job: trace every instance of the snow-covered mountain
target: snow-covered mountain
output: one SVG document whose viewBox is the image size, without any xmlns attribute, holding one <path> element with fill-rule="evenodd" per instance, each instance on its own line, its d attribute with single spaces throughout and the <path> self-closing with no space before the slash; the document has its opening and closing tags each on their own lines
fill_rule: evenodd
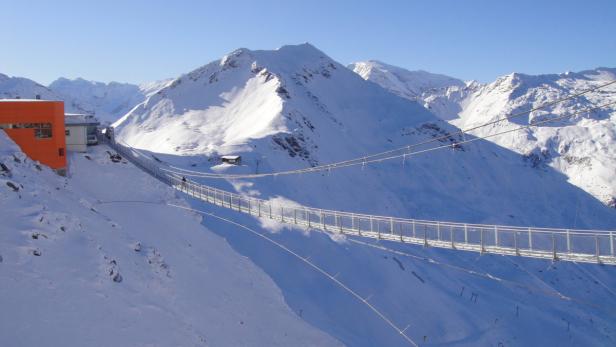
<svg viewBox="0 0 616 347">
<path fill-rule="evenodd" d="M 60 78 L 50 84 L 49 88 L 59 95 L 66 103 L 82 109 L 88 113 L 93 114 L 101 121 L 111 123 L 123 116 L 135 106 L 145 100 L 145 98 L 154 93 L 166 85 L 169 81 L 160 81 L 138 85 L 114 82 L 106 83 L 93 81 L 89 81 L 79 78 L 71 80 L 64 78 Z"/>
<path fill-rule="evenodd" d="M 365 79 L 386 87 L 390 91 L 400 96 L 413 100 L 420 100 L 421 95 L 425 93 L 452 86 L 457 86 L 461 87 L 465 85 L 463 81 L 455 78 L 439 74 L 430 73 L 422 70 L 415 71 L 411 71 L 374 60 L 359 62 L 351 64 L 347 67 Z"/>
<path fill-rule="evenodd" d="M 587 191 L 608 206 L 616 207 L 616 121 L 616 104 L 603 110 L 519 132 L 515 132 L 491 138 L 496 143 L 523 155 L 537 170 L 550 166 L 566 175 L 569 181 Z M 424 91 L 420 97 L 425 107 L 443 119 L 463 129 L 473 127 L 565 97 L 616 79 L 616 69 L 598 68 L 593 70 L 571 73 L 534 76 L 516 73 L 502 77 L 489 84 L 470 82 L 465 85 L 452 84 L 448 87 Z M 616 86 L 612 86 L 593 92 L 544 110 L 536 111 L 527 116 L 517 118 L 473 131 L 476 136 L 484 136 L 523 125 L 533 121 L 577 112 L 587 107 L 608 103 L 616 100 Z M 374 65 L 371 75 L 360 69 L 355 70 L 360 75 L 399 95 L 405 95 L 398 91 L 398 85 L 374 76 L 387 72 Z M 409 83 L 423 83 L 420 79 Z"/>
<path fill-rule="evenodd" d="M 416 103 L 391 93 L 352 72 L 307 43 L 266 52 L 242 49 L 175 79 L 115 123 L 117 140 L 153 153 L 161 160 L 195 171 L 235 173 L 256 173 L 307 167 L 357 157 L 431 139 L 459 130 Z M 190 200 L 194 208 L 205 209 L 262 232 L 273 231 L 270 236 L 303 257 L 309 258 L 358 292 L 403 327 L 408 324 L 408 334 L 418 343 L 470 345 L 554 345 L 612 345 L 616 324 L 610 315 L 616 305 L 611 287 L 615 284 L 613 267 L 583 266 L 574 263 L 552 264 L 548 262 L 438 250 L 381 242 L 376 247 L 396 248 L 400 253 L 358 245 L 353 240 L 302 230 L 287 230 L 255 218 Z M 537 171 L 534 160 L 485 140 L 449 149 L 383 163 L 296 176 L 279 176 L 250 180 L 204 180 L 207 184 L 267 199 L 281 199 L 321 208 L 407 217 L 486 223 L 581 228 L 616 228 L 616 210 L 609 209 L 548 165 Z M 369 309 L 323 277 L 287 255 L 233 226 L 206 217 L 203 223 L 268 273 L 282 291 L 287 303 L 301 318 L 350 346 L 405 345 L 405 341 Z M 223 154 L 241 154 L 242 166 L 219 164 L 218 157 Z M 463 140 L 459 136 L 443 141 L 450 144 Z"/>
<path fill-rule="evenodd" d="M 91 147 L 88 154 L 73 153 L 69 157 L 69 177 L 61 177 L 27 158 L 4 132 L 0 131 L 0 281 L 1 310 L 0 315 L 0 346 L 211 346 L 338 346 L 339 342 L 308 324 L 286 305 L 279 290 L 268 276 L 250 261 L 231 249 L 224 239 L 215 235 L 201 224 L 201 216 L 162 205 L 165 201 L 187 206 L 183 199 L 176 197 L 173 191 L 127 162 L 112 162 L 105 146 Z"/>
</svg>

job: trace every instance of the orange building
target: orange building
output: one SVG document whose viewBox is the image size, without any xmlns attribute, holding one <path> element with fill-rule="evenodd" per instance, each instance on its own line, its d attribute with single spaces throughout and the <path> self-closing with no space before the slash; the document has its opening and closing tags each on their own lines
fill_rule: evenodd
<svg viewBox="0 0 616 347">
<path fill-rule="evenodd" d="M 32 159 L 46 165 L 60 173 L 64 173 L 67 165 L 66 156 L 64 114 L 64 103 L 60 101 L 26 100 L 15 99 L 0 100 L 0 129 L 4 129 L 7 134 L 21 149 L 27 155 Z"/>
</svg>

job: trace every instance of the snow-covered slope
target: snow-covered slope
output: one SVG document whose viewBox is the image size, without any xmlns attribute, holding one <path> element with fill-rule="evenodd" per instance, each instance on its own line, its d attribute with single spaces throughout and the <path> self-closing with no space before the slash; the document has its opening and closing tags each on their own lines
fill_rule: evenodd
<svg viewBox="0 0 616 347">
<path fill-rule="evenodd" d="M 365 80 L 307 43 L 268 51 L 237 50 L 221 59 L 180 77 L 141 104 L 115 124 L 118 140 L 155 153 L 157 158 L 196 171 L 239 173 L 268 172 L 309 166 L 357 157 L 429 139 L 458 130 L 418 105 Z M 614 285 L 613 268 L 561 264 L 429 249 L 403 245 L 380 244 L 397 248 L 408 255 L 394 254 L 312 232 L 287 230 L 270 235 L 302 256 L 310 258 L 370 300 L 403 328 L 419 343 L 474 345 L 520 344 L 599 345 L 613 343 L 616 326 L 610 315 L 616 305 L 610 286 Z M 285 199 L 307 205 L 331 209 L 418 218 L 538 226 L 616 229 L 616 213 L 582 190 L 568 183 L 566 177 L 548 166 L 538 170 L 528 158 L 487 141 L 479 141 L 474 144 L 391 162 L 296 176 L 277 176 L 253 180 L 206 180 L 207 184 L 265 198 Z M 322 276 L 268 244 L 224 223 L 206 219 L 204 224 L 220 235 L 225 235 L 233 247 L 264 269 L 282 290 L 287 302 L 301 317 L 345 343 L 353 346 L 404 345 L 404 340 L 372 312 Z M 206 209 L 262 231 L 282 229 L 251 217 L 190 201 L 194 206 Z M 242 166 L 219 165 L 218 156 L 222 154 L 241 154 Z M 458 136 L 445 143 L 460 141 Z"/>
<path fill-rule="evenodd" d="M 111 162 L 104 146 L 92 147 L 90 153 L 70 155 L 70 177 L 63 178 L 31 161 L 0 130 L 0 276 L 0 346 L 239 346 L 340 345 L 337 341 L 304 322 L 284 303 L 280 291 L 268 277 L 250 261 L 234 252 L 225 241 L 202 226 L 200 216 L 159 204 L 168 202 L 185 205 L 171 190 L 125 161 L 118 163 Z"/>
<path fill-rule="evenodd" d="M 570 182 L 589 192 L 608 206 L 616 207 L 616 112 L 616 104 L 603 110 L 586 115 L 580 115 L 567 120 L 534 128 L 527 131 L 513 133 L 491 138 L 496 143 L 523 155 L 539 169 L 549 166 L 566 175 Z M 461 85 L 452 83 L 449 87 L 425 91 L 420 97 L 426 107 L 440 117 L 461 128 L 469 128 L 544 104 L 616 79 L 616 69 L 598 68 L 593 70 L 555 75 L 534 76 L 516 73 L 499 78 L 495 82 L 484 85 L 474 82 Z M 475 135 L 482 136 L 519 126 L 533 121 L 577 112 L 586 107 L 608 103 L 616 100 L 616 86 L 612 85 L 604 89 L 525 116 L 474 131 Z M 354 70 L 362 76 L 399 95 L 397 87 L 377 76 L 388 71 L 375 67 L 379 71 L 366 74 L 361 70 Z M 415 83 L 422 83 L 421 76 L 417 76 Z"/>
<path fill-rule="evenodd" d="M 347 67 L 365 79 L 376 83 L 399 96 L 414 100 L 421 100 L 421 95 L 427 92 L 431 92 L 452 86 L 464 86 L 464 82 L 458 79 L 443 75 L 426 72 L 421 70 L 415 71 L 411 71 L 374 60 L 359 62 L 351 64 Z"/>
<path fill-rule="evenodd" d="M 94 114 L 101 122 L 113 122 L 127 113 L 135 106 L 145 100 L 145 98 L 156 92 L 170 82 L 168 81 L 160 81 L 144 84 L 140 86 L 124 83 L 111 82 L 106 84 L 101 82 L 89 81 L 79 78 L 72 80 L 64 78 L 60 78 L 50 84 L 49 88 L 66 100 L 66 103 L 82 109 L 91 114 Z"/>
</svg>

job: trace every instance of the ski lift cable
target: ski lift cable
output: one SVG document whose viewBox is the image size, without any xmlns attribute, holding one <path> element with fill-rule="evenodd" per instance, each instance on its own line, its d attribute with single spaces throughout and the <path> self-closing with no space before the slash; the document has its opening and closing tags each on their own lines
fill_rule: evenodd
<svg viewBox="0 0 616 347">
<path fill-rule="evenodd" d="M 480 137 L 476 137 L 451 144 L 442 145 L 421 150 L 367 160 L 363 157 L 358 161 L 349 161 L 343 164 L 337 162 L 335 166 L 314 167 L 302 169 L 259 174 L 212 174 L 189 170 L 181 171 L 170 169 L 161 168 L 161 170 L 175 174 L 191 177 L 210 178 L 235 179 L 248 178 L 255 178 L 279 175 L 285 175 L 316 172 L 333 168 L 337 169 L 342 168 L 359 165 L 363 167 L 371 163 L 377 163 L 404 157 L 408 157 L 441 149 L 448 148 L 454 148 L 460 145 L 486 139 L 505 134 L 518 131 L 572 117 L 584 113 L 607 107 L 616 103 L 616 101 L 589 108 L 570 114 L 531 123 L 530 124 Z"/>
<path fill-rule="evenodd" d="M 299 172 L 313 172 L 325 170 L 329 168 L 336 168 L 340 165 L 349 166 L 345 164 L 354 163 L 361 160 L 365 162 L 370 159 L 379 157 L 406 150 L 410 150 L 415 147 L 426 145 L 435 142 L 450 139 L 457 135 L 463 136 L 467 133 L 481 128 L 499 123 L 503 121 L 519 117 L 575 98 L 593 91 L 601 89 L 616 83 L 616 79 L 607 83 L 587 89 L 560 99 L 555 100 L 524 111 L 513 114 L 482 124 L 430 139 L 425 141 L 386 151 L 348 160 L 321 165 L 303 169 L 248 175 L 218 174 L 186 169 L 169 165 L 170 168 L 180 171 L 195 174 L 201 174 L 205 178 L 248 178 L 252 177 L 257 178 L 271 176 L 275 174 L 291 174 Z"/>
</svg>

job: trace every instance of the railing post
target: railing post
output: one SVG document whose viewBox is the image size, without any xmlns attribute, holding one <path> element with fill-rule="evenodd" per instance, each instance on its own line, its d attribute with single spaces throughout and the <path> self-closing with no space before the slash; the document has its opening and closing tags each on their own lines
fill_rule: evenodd
<svg viewBox="0 0 616 347">
<path fill-rule="evenodd" d="M 428 247 L 427 232 L 427 225 L 424 224 L 424 247 Z"/>
<path fill-rule="evenodd" d="M 339 227 L 340 233 L 343 233 L 343 229 L 341 217 L 342 216 L 336 215 L 336 217 L 335 217 L 337 221 Z"/>
<path fill-rule="evenodd" d="M 294 213 L 294 224 L 298 225 L 297 224 L 297 209 L 295 208 L 293 209 Z"/>
<path fill-rule="evenodd" d="M 552 240 L 553 256 L 553 260 L 557 260 L 556 246 L 555 235 L 553 231 L 552 233 Z"/>
<path fill-rule="evenodd" d="M 450 227 L 450 231 L 451 245 L 452 249 L 455 249 L 454 238 L 454 227 L 452 224 Z"/>
<path fill-rule="evenodd" d="M 252 215 L 252 211 L 251 200 L 250 198 L 246 201 L 248 201 L 248 211 L 249 215 Z"/>
<path fill-rule="evenodd" d="M 351 229 L 354 230 L 355 230 L 355 217 L 352 213 L 351 215 Z"/>
<path fill-rule="evenodd" d="M 437 222 L 437 240 L 440 241 L 441 239 L 441 233 L 440 226 L 440 222 Z"/>
<path fill-rule="evenodd" d="M 270 201 L 269 206 L 269 218 L 272 219 L 273 219 L 272 212 L 272 204 Z"/>
<path fill-rule="evenodd" d="M 567 253 L 569 253 L 571 252 L 570 245 L 570 231 L 568 228 L 566 231 L 566 241 L 567 249 Z"/>
<path fill-rule="evenodd" d="M 514 232 L 514 242 L 515 250 L 515 254 L 519 256 L 520 255 L 518 245 L 518 239 L 517 241 L 518 236 L 518 232 L 516 229 Z"/>
<path fill-rule="evenodd" d="M 485 250 L 484 247 L 484 239 L 483 235 L 484 233 L 484 229 L 482 228 L 480 228 L 480 253 L 483 254 Z"/>
<path fill-rule="evenodd" d="M 412 230 L 413 238 L 416 238 L 416 222 L 414 219 L 412 222 Z"/>
<path fill-rule="evenodd" d="M 374 232 L 373 229 L 373 223 L 372 216 L 369 217 L 370 228 L 370 232 L 372 233 Z"/>
<path fill-rule="evenodd" d="M 258 212 L 258 217 L 259 217 L 263 216 L 261 214 L 261 200 L 257 200 L 258 206 L 257 208 Z"/>
<path fill-rule="evenodd" d="M 281 222 L 283 223 L 285 222 L 284 217 L 284 208 L 285 207 L 281 206 Z"/>
<path fill-rule="evenodd" d="M 598 236 L 599 235 L 595 234 L 596 257 L 598 262 L 600 262 L 600 254 L 599 243 Z"/>
<path fill-rule="evenodd" d="M 614 247 L 613 232 L 611 232 L 609 233 L 610 245 L 610 251 L 612 258 L 614 255 Z"/>
<path fill-rule="evenodd" d="M 390 218 L 390 234 L 393 235 L 394 233 L 394 225 L 393 218 Z"/>
<path fill-rule="evenodd" d="M 494 227 L 495 246 L 497 247 L 499 246 L 498 237 L 498 229 L 496 225 Z"/>
<path fill-rule="evenodd" d="M 323 212 L 323 210 L 320 210 L 320 219 L 322 226 L 323 230 L 326 230 L 325 224 L 325 220 Z"/>
<path fill-rule="evenodd" d="M 529 250 L 532 251 L 533 249 L 532 238 L 532 234 L 530 226 L 528 229 L 528 234 Z"/>
<path fill-rule="evenodd" d="M 464 224 L 464 235 L 465 243 L 468 244 L 468 228 L 467 224 Z"/>
<path fill-rule="evenodd" d="M 309 214 L 307 209 L 305 209 L 305 214 L 307 221 L 308 228 L 311 228 L 310 218 L 310 214 Z"/>
</svg>

